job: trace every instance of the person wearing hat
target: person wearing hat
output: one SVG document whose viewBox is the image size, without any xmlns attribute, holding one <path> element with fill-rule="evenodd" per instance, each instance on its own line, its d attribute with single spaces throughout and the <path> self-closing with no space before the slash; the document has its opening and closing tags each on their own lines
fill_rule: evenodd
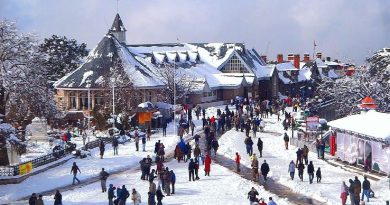
<svg viewBox="0 0 390 205">
<path fill-rule="evenodd" d="M 261 166 L 261 172 L 264 178 L 264 181 L 267 181 L 267 174 L 268 174 L 270 170 L 269 166 L 266 161 L 265 159 L 264 162 Z"/>
</svg>

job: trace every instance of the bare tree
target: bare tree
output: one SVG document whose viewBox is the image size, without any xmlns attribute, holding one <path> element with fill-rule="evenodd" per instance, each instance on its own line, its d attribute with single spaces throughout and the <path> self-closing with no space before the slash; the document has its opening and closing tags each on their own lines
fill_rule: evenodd
<svg viewBox="0 0 390 205">
<path fill-rule="evenodd" d="M 175 63 L 165 63 L 157 66 L 156 70 L 156 74 L 159 79 L 164 83 L 165 87 L 163 90 L 163 95 L 166 96 L 166 101 L 172 104 L 176 103 L 176 102 L 184 99 L 186 95 L 190 94 L 196 88 L 196 84 L 192 83 L 196 81 L 196 77 L 187 72 L 183 69 L 178 67 Z"/>
</svg>

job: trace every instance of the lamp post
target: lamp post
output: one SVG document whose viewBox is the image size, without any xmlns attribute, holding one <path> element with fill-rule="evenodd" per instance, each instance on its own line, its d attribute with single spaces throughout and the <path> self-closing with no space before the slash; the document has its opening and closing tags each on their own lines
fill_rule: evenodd
<svg viewBox="0 0 390 205">
<path fill-rule="evenodd" d="M 113 77 L 110 78 L 112 85 L 112 107 L 113 105 L 112 114 L 113 124 L 113 128 L 115 128 L 115 91 L 114 93 L 115 89 L 114 91 L 115 85 L 115 78 Z"/>
</svg>

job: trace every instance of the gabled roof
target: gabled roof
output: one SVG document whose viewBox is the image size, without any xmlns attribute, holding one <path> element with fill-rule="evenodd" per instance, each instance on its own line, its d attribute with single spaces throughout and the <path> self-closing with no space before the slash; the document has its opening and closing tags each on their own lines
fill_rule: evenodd
<svg viewBox="0 0 390 205">
<path fill-rule="evenodd" d="M 110 31 L 126 31 L 126 30 L 120 17 L 118 13 L 117 13 L 115 17 L 114 21 L 111 27 Z"/>
<path fill-rule="evenodd" d="M 86 60 L 79 68 L 65 76 L 55 83 L 56 88 L 70 89 L 71 88 L 88 88 L 88 84 L 92 88 L 106 88 L 110 82 L 110 78 L 115 78 L 116 84 L 123 86 L 132 86 L 138 88 L 158 87 L 163 85 L 163 83 L 157 79 L 152 69 L 144 65 L 137 56 L 128 51 L 126 47 L 122 46 L 116 38 L 110 34 L 106 34 L 99 43 L 89 54 Z"/>
</svg>

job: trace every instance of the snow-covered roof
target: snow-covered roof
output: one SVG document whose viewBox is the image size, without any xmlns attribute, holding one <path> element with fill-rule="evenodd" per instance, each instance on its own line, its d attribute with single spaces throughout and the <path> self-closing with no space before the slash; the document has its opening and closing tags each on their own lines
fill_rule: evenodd
<svg viewBox="0 0 390 205">
<path fill-rule="evenodd" d="M 336 120 L 329 122 L 328 125 L 332 127 L 341 129 L 358 133 L 375 138 L 381 140 L 385 141 L 390 144 L 390 131 L 389 126 L 390 118 L 390 114 L 377 112 L 373 110 L 371 110 L 366 113 L 363 113 L 349 116 Z"/>
<path fill-rule="evenodd" d="M 88 86 L 92 88 L 103 88 L 110 84 L 110 78 L 115 78 L 117 84 L 125 83 L 127 85 L 131 85 L 137 88 L 159 87 L 163 86 L 163 83 L 157 79 L 152 69 L 146 66 L 142 62 L 143 59 L 133 54 L 114 37 L 110 34 L 106 34 L 99 43 L 89 54 L 85 62 L 78 68 L 74 71 L 66 75 L 54 84 L 56 88 L 88 88 Z"/>
<path fill-rule="evenodd" d="M 290 62 L 286 62 L 275 65 L 278 72 L 278 76 L 281 81 L 285 84 L 301 82 L 307 81 L 311 80 L 311 73 L 312 75 L 310 68 L 304 67 L 302 69 L 298 69 Z M 293 76 L 292 73 L 295 73 Z"/>
</svg>

